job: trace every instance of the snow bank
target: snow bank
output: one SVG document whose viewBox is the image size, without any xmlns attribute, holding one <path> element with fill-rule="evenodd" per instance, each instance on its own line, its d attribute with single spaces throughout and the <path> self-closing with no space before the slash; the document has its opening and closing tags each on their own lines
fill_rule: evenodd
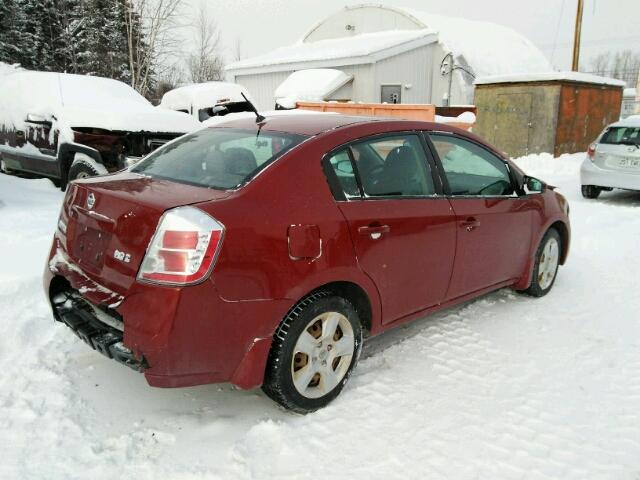
<svg viewBox="0 0 640 480">
<path fill-rule="evenodd" d="M 23 70 L 19 65 L 20 64 L 9 64 L 2 62 L 0 62 L 0 80 L 3 76 L 4 77 Z"/>
<path fill-rule="evenodd" d="M 472 124 L 476 122 L 476 116 L 472 111 L 467 111 L 462 113 L 456 117 L 451 117 L 436 115 L 435 117 L 435 121 L 441 123 L 467 123 Z"/>
<path fill-rule="evenodd" d="M 296 107 L 296 103 L 300 101 L 321 102 L 329 99 L 331 94 L 348 83 L 353 80 L 353 76 L 336 69 L 307 69 L 294 72 L 275 90 L 275 102 L 284 107 L 292 109 Z"/>
<path fill-rule="evenodd" d="M 190 111 L 192 106 L 194 110 L 198 110 L 228 103 L 245 102 L 242 94 L 246 95 L 249 100 L 254 103 L 248 91 L 242 86 L 238 84 L 223 82 L 208 82 L 197 84 L 189 85 L 177 88 L 165 93 L 161 100 L 160 107 L 172 110 L 186 110 Z"/>
<path fill-rule="evenodd" d="M 640 230 L 640 194 L 622 191 L 604 192 L 596 202 L 581 198 L 578 171 L 583 154 L 554 158 L 545 154 L 515 159 L 529 173 L 557 186 L 571 203 L 572 241 L 570 256 L 550 294 L 537 300 L 504 289 L 367 341 L 361 361 L 341 395 L 326 409 L 304 416 L 282 412 L 258 390 L 241 391 L 224 384 L 181 389 L 152 389 L 142 376 L 92 351 L 65 327 L 53 321 L 42 291 L 41 276 L 63 198 L 48 180 L 29 180 L 0 175 L 0 394 L 0 478 L 63 480 L 82 478 L 109 479 L 256 480 L 318 478 L 389 480 L 423 479 L 436 480 L 514 479 L 611 480 L 638 478 L 640 451 L 640 321 L 638 234 Z"/>
<path fill-rule="evenodd" d="M 72 140 L 71 128 L 76 127 L 91 127 L 109 130 L 165 132 L 170 133 L 185 133 L 199 128 L 199 124 L 189 117 L 177 112 L 158 110 L 132 88 L 121 82 L 105 78 L 47 72 L 22 71 L 2 78 L 0 82 L 0 124 L 10 128 L 24 129 L 26 116 L 30 114 L 36 114 L 55 123 L 63 139 Z"/>
</svg>

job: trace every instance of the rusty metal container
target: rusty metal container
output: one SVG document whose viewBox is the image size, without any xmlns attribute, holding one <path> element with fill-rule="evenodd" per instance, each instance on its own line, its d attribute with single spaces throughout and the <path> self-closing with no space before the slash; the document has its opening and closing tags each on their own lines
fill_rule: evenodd
<svg viewBox="0 0 640 480">
<path fill-rule="evenodd" d="M 517 77 L 496 79 L 495 83 L 488 78 L 477 81 L 475 95 L 478 113 L 474 132 L 484 138 L 511 157 L 517 157 L 533 153 L 549 152 L 555 155 L 585 151 L 605 126 L 619 119 L 621 109 L 623 82 L 589 75 L 558 72 L 556 76 L 548 74 L 537 80 L 518 81 Z"/>
</svg>

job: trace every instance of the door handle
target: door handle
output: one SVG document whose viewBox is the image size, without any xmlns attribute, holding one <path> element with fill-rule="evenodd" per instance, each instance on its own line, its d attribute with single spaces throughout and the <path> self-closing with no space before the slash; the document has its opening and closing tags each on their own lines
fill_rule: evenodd
<svg viewBox="0 0 640 480">
<path fill-rule="evenodd" d="M 470 232 L 479 227 L 480 227 L 480 221 L 473 217 L 470 217 L 460 223 L 461 227 L 466 229 L 469 233 Z"/>
<path fill-rule="evenodd" d="M 362 235 L 367 235 L 371 236 L 371 238 L 375 240 L 380 238 L 384 234 L 390 232 L 390 227 L 387 225 L 371 225 L 367 226 L 362 226 L 358 228 L 358 233 Z"/>
</svg>

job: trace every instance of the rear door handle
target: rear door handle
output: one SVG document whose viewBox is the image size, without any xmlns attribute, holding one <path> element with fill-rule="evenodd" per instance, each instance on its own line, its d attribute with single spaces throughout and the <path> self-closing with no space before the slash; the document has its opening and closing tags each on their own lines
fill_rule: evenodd
<svg viewBox="0 0 640 480">
<path fill-rule="evenodd" d="M 466 229 L 466 230 L 470 232 L 479 227 L 480 227 L 480 221 L 473 217 L 470 217 L 460 223 L 461 227 Z"/>
<path fill-rule="evenodd" d="M 362 235 L 369 235 L 373 240 L 378 239 L 384 234 L 390 232 L 390 227 L 387 225 L 371 225 L 367 226 L 362 226 L 358 228 L 358 233 Z"/>
</svg>

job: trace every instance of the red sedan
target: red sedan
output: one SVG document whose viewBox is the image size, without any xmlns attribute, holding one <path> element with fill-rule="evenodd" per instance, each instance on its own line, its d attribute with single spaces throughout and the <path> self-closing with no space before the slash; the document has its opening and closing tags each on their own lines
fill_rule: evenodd
<svg viewBox="0 0 640 480">
<path fill-rule="evenodd" d="M 317 114 L 270 117 L 259 123 L 247 118 L 189 134 L 169 143 L 127 171 L 73 182 L 67 192 L 45 272 L 45 288 L 56 318 L 99 352 L 143 373 L 151 386 L 174 387 L 227 381 L 246 389 L 261 385 L 266 394 L 287 408 L 308 413 L 325 405 L 340 393 L 360 355 L 363 339 L 424 315 L 506 286 L 540 297 L 553 287 L 558 267 L 566 261 L 570 239 L 567 201 L 551 187 L 526 175 L 478 137 L 442 124 Z"/>
</svg>

